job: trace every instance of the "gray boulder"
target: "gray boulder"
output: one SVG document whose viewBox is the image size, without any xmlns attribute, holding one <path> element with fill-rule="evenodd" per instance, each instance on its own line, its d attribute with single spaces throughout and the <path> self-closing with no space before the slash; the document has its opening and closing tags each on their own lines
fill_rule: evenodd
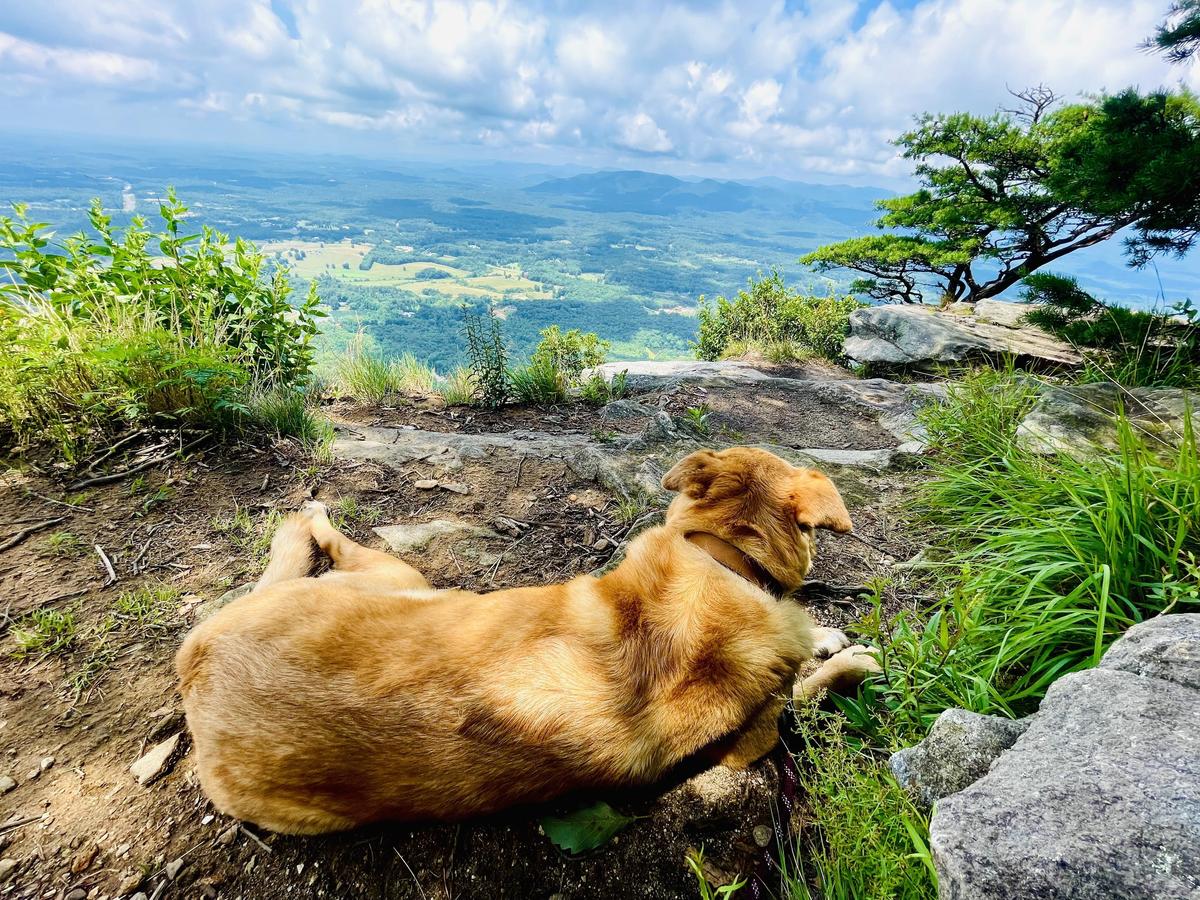
<svg viewBox="0 0 1200 900">
<path fill-rule="evenodd" d="M 1015 720 L 994 716 L 981 715 L 961 709 L 948 709 L 938 717 L 926 738 L 915 746 L 893 754 L 888 763 L 897 779 L 923 807 L 928 808 L 942 798 L 965 789 L 986 774 L 993 761 L 1003 752 L 1012 746 L 1028 727 L 1029 720 Z"/>
<path fill-rule="evenodd" d="M 1200 613 L 1162 615 L 1133 626 L 1106 652 L 1100 664 L 1101 668 L 1119 670 L 1173 682 L 1195 689 L 1200 690 Z"/>
<path fill-rule="evenodd" d="M 1018 441 L 1030 450 L 1046 454 L 1060 452 L 1076 455 L 1092 453 L 1098 448 L 1115 449 L 1119 444 L 1117 414 L 1120 409 L 1135 429 L 1149 441 L 1167 447 L 1177 446 L 1183 435 L 1185 418 L 1200 404 L 1200 393 L 1174 388 L 1123 388 L 1108 382 L 1050 388 L 1046 390 L 1018 428 Z"/>
<path fill-rule="evenodd" d="M 976 316 L 938 310 L 927 306 L 905 305 L 888 305 L 858 309 L 850 315 L 850 330 L 843 347 L 844 355 L 858 363 L 897 367 L 925 367 L 933 365 L 964 362 L 973 359 L 1012 356 L 1021 364 L 1057 368 L 1079 366 L 1082 362 L 1080 355 L 1067 344 L 1033 326 L 1009 327 Z"/>
<path fill-rule="evenodd" d="M 931 824 L 931 843 L 942 898 L 994 898 L 998 900 L 1100 900 L 1104 898 L 1195 900 L 1200 894 L 1200 693 L 1176 683 L 1110 668 L 1100 668 L 1065 676 L 1052 686 L 1025 734 L 993 763 L 989 772 L 971 786 L 938 802 Z"/>
</svg>

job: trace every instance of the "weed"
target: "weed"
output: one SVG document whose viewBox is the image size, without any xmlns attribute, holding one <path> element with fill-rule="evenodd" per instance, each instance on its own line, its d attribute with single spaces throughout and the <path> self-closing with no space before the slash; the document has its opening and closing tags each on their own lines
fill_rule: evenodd
<svg viewBox="0 0 1200 900">
<path fill-rule="evenodd" d="M 247 406 L 247 418 L 262 432 L 279 437 L 293 437 L 317 459 L 328 461 L 330 447 L 334 438 L 333 426 L 315 411 L 320 394 L 315 391 L 306 391 L 295 387 L 275 386 L 258 389 L 250 396 Z"/>
<path fill-rule="evenodd" d="M 738 877 L 731 883 L 714 888 L 710 883 L 705 873 L 703 847 L 698 850 L 689 850 L 685 858 L 688 865 L 697 880 L 698 891 L 702 900 L 728 900 L 740 891 L 748 882 L 742 877 Z"/>
<path fill-rule="evenodd" d="M 530 364 L 510 370 L 508 377 L 512 396 L 517 402 L 540 405 L 551 405 L 561 403 L 567 399 L 566 384 L 560 372 L 554 368 L 552 362 L 546 359 L 534 359 Z"/>
<path fill-rule="evenodd" d="M 704 403 L 696 407 L 690 407 L 685 410 L 685 422 L 689 428 L 699 435 L 707 435 L 709 432 L 709 420 L 711 412 L 710 408 Z"/>
<path fill-rule="evenodd" d="M 344 495 L 335 503 L 330 511 L 330 519 L 335 528 L 341 528 L 348 523 L 355 522 L 360 522 L 368 526 L 373 526 L 383 519 L 383 510 L 378 506 L 360 504 L 357 498 L 352 495 Z"/>
<path fill-rule="evenodd" d="M 278 510 L 272 510 L 257 523 L 251 516 L 247 508 L 235 505 L 233 512 L 226 516 L 217 516 L 212 522 L 213 528 L 232 542 L 239 553 L 250 558 L 253 563 L 260 568 L 265 565 L 269 555 L 271 541 L 279 525 L 283 520 L 283 514 Z"/>
<path fill-rule="evenodd" d="M 75 534 L 65 531 L 57 531 L 48 536 L 43 543 L 43 551 L 49 555 L 59 558 L 72 558 L 81 556 L 88 550 L 85 542 Z"/>
<path fill-rule="evenodd" d="M 492 408 L 502 406 L 509 396 L 508 357 L 500 321 L 490 309 L 486 316 L 469 314 L 464 318 L 463 329 L 473 390 L 472 401 L 482 406 Z"/>
<path fill-rule="evenodd" d="M 650 509 L 650 501 L 644 494 L 636 493 L 626 497 L 622 497 L 617 500 L 616 515 L 618 520 L 627 525 L 632 524 Z"/>
<path fill-rule="evenodd" d="M 15 654 L 19 656 L 45 656 L 61 652 L 70 648 L 76 640 L 77 624 L 75 614 L 73 610 L 37 609 L 24 616 L 11 630 L 16 644 Z"/>
<path fill-rule="evenodd" d="M 136 590 L 119 595 L 113 605 L 112 614 L 115 625 L 125 631 L 134 632 L 143 637 L 158 636 L 168 631 L 177 610 L 180 594 L 178 589 L 165 585 L 143 586 Z"/>
</svg>

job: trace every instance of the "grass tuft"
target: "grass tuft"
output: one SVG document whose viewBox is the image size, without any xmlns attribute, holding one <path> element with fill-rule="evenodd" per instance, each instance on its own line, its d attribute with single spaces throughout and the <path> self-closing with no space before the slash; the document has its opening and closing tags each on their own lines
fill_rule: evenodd
<svg viewBox="0 0 1200 900">
<path fill-rule="evenodd" d="M 75 643 L 77 629 L 76 614 L 71 610 L 37 609 L 24 616 L 11 631 L 16 644 L 15 656 L 46 656 L 66 651 Z"/>
</svg>

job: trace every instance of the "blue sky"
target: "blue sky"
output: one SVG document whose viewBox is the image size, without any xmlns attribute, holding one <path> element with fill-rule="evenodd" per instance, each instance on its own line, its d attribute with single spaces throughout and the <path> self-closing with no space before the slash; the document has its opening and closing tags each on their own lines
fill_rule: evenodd
<svg viewBox="0 0 1200 900">
<path fill-rule="evenodd" d="M 992 111 L 1006 100 L 1005 88 L 1044 82 L 1066 97 L 1107 89 L 1183 84 L 1200 90 L 1200 65 L 1174 68 L 1136 47 L 1165 13 L 1167 0 L 975 0 L 658 3 L 345 0 L 199 0 L 188 4 L 146 0 L 41 0 L 0 6 L 0 94 L 8 123 L 34 130 L 208 141 L 228 145 L 432 158 L 486 157 L 743 177 L 763 175 L 876 184 L 902 184 L 909 169 L 887 142 L 923 110 Z"/>
</svg>

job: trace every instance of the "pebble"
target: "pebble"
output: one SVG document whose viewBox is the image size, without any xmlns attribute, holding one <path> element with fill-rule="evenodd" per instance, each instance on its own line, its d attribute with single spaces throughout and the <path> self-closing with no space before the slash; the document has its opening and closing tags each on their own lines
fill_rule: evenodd
<svg viewBox="0 0 1200 900">
<path fill-rule="evenodd" d="M 463 495 L 467 495 L 471 493 L 470 487 L 465 484 L 456 482 L 448 482 L 439 484 L 443 489 Z"/>
<path fill-rule="evenodd" d="M 178 733 L 156 745 L 142 757 L 130 766 L 129 770 L 139 784 L 145 785 L 169 771 L 171 761 L 181 738 L 181 733 Z"/>
<path fill-rule="evenodd" d="M 238 827 L 236 824 L 230 826 L 219 835 L 216 839 L 217 844 L 226 846 L 233 843 L 237 836 Z"/>
<path fill-rule="evenodd" d="M 17 782 L 10 776 L 6 775 L 2 775 L 0 778 L 0 794 L 5 794 L 12 790 L 17 786 Z"/>
<path fill-rule="evenodd" d="M 0 859 L 0 882 L 7 881 L 17 866 L 16 860 L 9 858 Z"/>
<path fill-rule="evenodd" d="M 179 858 L 164 865 L 164 871 L 170 881 L 174 881 L 185 864 L 185 859 Z"/>
<path fill-rule="evenodd" d="M 118 886 L 117 892 L 117 896 L 123 896 L 129 894 L 137 889 L 141 885 L 144 878 L 143 874 L 139 872 L 133 872 L 122 879 Z M 145 900 L 146 895 L 143 893 L 130 898 L 130 900 L 135 900 L 139 896 Z"/>
<path fill-rule="evenodd" d="M 65 895 L 64 900 L 86 900 L 87 896 L 87 892 L 81 888 L 76 888 Z"/>
<path fill-rule="evenodd" d="M 72 874 L 78 874 L 90 867 L 98 854 L 99 848 L 94 842 L 76 854 L 71 864 L 70 870 Z"/>
<path fill-rule="evenodd" d="M 129 897 L 128 900 L 148 900 L 147 895 L 143 892 L 139 892 Z"/>
<path fill-rule="evenodd" d="M 592 546 L 594 550 L 601 551 L 607 549 L 610 545 L 610 541 L 606 538 L 599 538 Z"/>
<path fill-rule="evenodd" d="M 759 847 L 764 848 L 770 845 L 773 835 L 772 827 L 765 825 L 755 826 L 752 832 L 754 841 Z"/>
<path fill-rule="evenodd" d="M 439 481 L 428 479 L 414 481 L 413 486 L 418 489 L 427 490 L 435 488 L 439 486 Z"/>
<path fill-rule="evenodd" d="M 43 757 L 39 764 L 39 771 L 44 772 L 52 767 L 56 761 L 55 757 L 51 756 Z"/>
</svg>

